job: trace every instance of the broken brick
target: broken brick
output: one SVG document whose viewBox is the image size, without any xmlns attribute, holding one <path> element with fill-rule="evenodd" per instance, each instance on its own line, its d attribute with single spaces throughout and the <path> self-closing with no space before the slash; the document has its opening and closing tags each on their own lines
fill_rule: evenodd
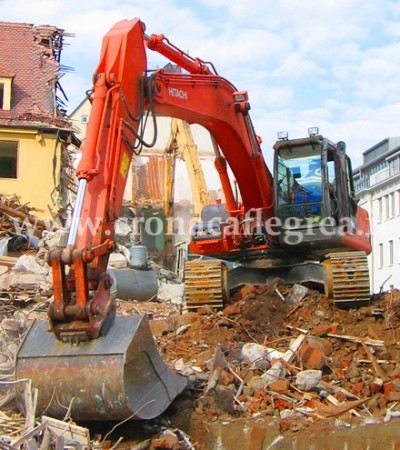
<svg viewBox="0 0 400 450">
<path fill-rule="evenodd" d="M 221 370 L 219 377 L 219 383 L 225 386 L 227 386 L 233 382 L 233 377 L 231 374 L 224 370 Z"/>
<path fill-rule="evenodd" d="M 304 367 L 308 369 L 320 369 L 324 366 L 325 362 L 325 356 L 322 350 L 315 345 L 316 344 L 310 343 L 307 339 L 300 349 L 299 353 L 300 359 Z"/>
<path fill-rule="evenodd" d="M 289 387 L 289 380 L 285 379 L 280 379 L 273 382 L 269 385 L 268 390 L 279 393 L 284 393 L 288 391 Z"/>
<path fill-rule="evenodd" d="M 364 384 L 361 382 L 358 382 L 354 383 L 352 391 L 353 394 L 356 395 L 360 394 L 363 390 L 364 388 Z"/>
<path fill-rule="evenodd" d="M 177 327 L 184 325 L 190 325 L 194 323 L 199 320 L 198 314 L 194 312 L 187 312 L 187 313 L 180 315 L 176 318 L 176 321 Z"/>
<path fill-rule="evenodd" d="M 370 386 L 371 394 L 373 395 L 381 391 L 383 386 L 383 380 L 379 378 L 375 378 L 372 382 Z"/>
<path fill-rule="evenodd" d="M 387 401 L 389 397 L 389 394 L 393 391 L 395 391 L 395 387 L 393 383 L 394 382 L 385 382 L 383 386 L 383 391 L 386 402 Z"/>
<path fill-rule="evenodd" d="M 254 294 L 256 291 L 256 287 L 253 285 L 245 285 L 237 292 L 231 296 L 230 301 L 235 302 L 243 299 L 251 294 Z"/>
<path fill-rule="evenodd" d="M 259 295 L 263 294 L 267 291 L 269 286 L 267 285 L 261 285 L 259 286 L 255 289 L 255 293 Z"/>
<path fill-rule="evenodd" d="M 212 309 L 209 305 L 203 305 L 205 306 L 200 306 L 197 310 L 197 314 L 200 315 L 207 315 L 212 314 L 213 310 Z"/>
<path fill-rule="evenodd" d="M 158 337 L 159 337 L 168 333 L 172 331 L 173 327 L 170 321 L 164 320 L 153 320 L 151 321 L 150 322 L 150 328 L 153 336 Z"/>
<path fill-rule="evenodd" d="M 281 398 L 280 398 L 275 397 L 271 399 L 271 401 L 274 407 L 280 411 L 281 411 L 284 409 L 289 409 L 292 407 L 292 403 Z"/>
<path fill-rule="evenodd" d="M 159 437 L 152 440 L 151 443 L 150 450 L 165 450 L 169 449 L 174 450 L 178 450 L 180 446 L 179 447 L 179 442 L 178 438 L 175 434 L 171 433 L 165 433 Z"/>
<path fill-rule="evenodd" d="M 281 419 L 279 422 L 280 430 L 282 433 L 286 431 L 290 430 L 290 422 L 287 420 Z"/>
<path fill-rule="evenodd" d="M 308 309 L 304 307 L 300 309 L 298 314 L 302 319 L 309 320 L 311 318 L 312 314 L 309 309 Z"/>
<path fill-rule="evenodd" d="M 241 313 L 241 309 L 240 305 L 236 304 L 230 304 L 223 310 L 223 314 L 226 316 L 228 316 L 237 315 Z"/>
<path fill-rule="evenodd" d="M 312 330 L 312 334 L 315 336 L 321 337 L 325 336 L 331 332 L 331 326 L 328 324 L 321 324 Z"/>
</svg>

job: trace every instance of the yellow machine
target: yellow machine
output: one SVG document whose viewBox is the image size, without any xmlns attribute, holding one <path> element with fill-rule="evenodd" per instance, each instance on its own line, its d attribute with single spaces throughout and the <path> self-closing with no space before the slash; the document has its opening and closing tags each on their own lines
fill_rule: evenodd
<svg viewBox="0 0 400 450">
<path fill-rule="evenodd" d="M 194 218 L 200 218 L 202 209 L 211 203 L 210 195 L 206 183 L 204 173 L 202 169 L 199 152 L 189 125 L 187 122 L 173 117 L 171 124 L 171 130 L 165 153 L 165 193 L 164 208 L 166 221 L 174 216 L 174 198 L 175 176 L 176 160 L 178 158 L 184 161 L 189 180 L 194 208 Z M 166 257 L 167 263 L 172 260 L 174 253 L 174 245 L 172 233 L 167 232 L 165 237 Z"/>
</svg>

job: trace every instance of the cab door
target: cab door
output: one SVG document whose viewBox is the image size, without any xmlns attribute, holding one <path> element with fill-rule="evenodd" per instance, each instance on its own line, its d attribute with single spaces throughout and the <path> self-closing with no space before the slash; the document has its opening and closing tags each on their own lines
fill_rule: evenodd
<svg viewBox="0 0 400 450">
<path fill-rule="evenodd" d="M 335 177 L 336 183 L 335 187 L 339 222 L 345 233 L 354 233 L 356 230 L 356 225 L 357 203 L 355 198 L 353 177 L 352 172 L 351 161 L 346 152 L 346 147 L 344 142 L 338 142 L 336 146 L 335 159 Z"/>
</svg>

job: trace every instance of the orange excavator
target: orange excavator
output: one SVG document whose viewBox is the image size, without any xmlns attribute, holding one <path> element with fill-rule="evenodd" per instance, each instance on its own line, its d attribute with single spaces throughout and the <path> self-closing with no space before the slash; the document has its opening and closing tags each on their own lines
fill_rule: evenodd
<svg viewBox="0 0 400 450">
<path fill-rule="evenodd" d="M 232 260 L 241 264 L 225 276 L 221 288 L 227 290 L 243 282 L 265 282 L 274 270 L 279 270 L 292 281 L 313 281 L 337 285 L 338 301 L 352 302 L 363 298 L 365 262 L 366 255 L 371 249 L 367 214 L 354 200 L 351 166 L 343 142 L 335 144 L 315 133 L 306 138 L 289 140 L 284 136 L 275 145 L 274 178 L 267 167 L 249 115 L 250 106 L 247 93 L 236 89 L 230 82 L 218 75 L 212 64 L 190 56 L 173 45 L 162 35 L 146 35 L 144 23 L 136 19 L 118 22 L 104 37 L 99 64 L 93 76 L 93 87 L 90 97 L 92 105 L 82 157 L 77 172 L 79 186 L 66 248 L 48 254 L 53 275 L 54 297 L 48 312 L 48 322 L 36 322 L 29 331 L 18 353 L 16 372 L 18 378 L 30 378 L 34 387 L 38 388 L 37 411 L 62 417 L 68 407 L 75 420 L 116 420 L 130 418 L 150 418 L 159 415 L 186 386 L 186 380 L 170 371 L 158 354 L 145 317 L 115 317 L 113 282 L 107 270 L 109 256 L 114 246 L 114 225 L 120 211 L 124 188 L 132 155 L 140 153 L 141 147 L 154 145 L 143 138 L 146 122 L 151 119 L 157 132 L 156 114 L 177 118 L 202 125 L 210 132 L 215 143 L 215 164 L 224 193 L 225 205 L 203 209 L 202 220 L 193 228 L 191 248 L 194 253 L 209 256 L 217 260 Z M 146 48 L 158 52 L 183 69 L 181 74 L 160 70 L 150 71 L 147 65 Z M 241 197 L 235 194 L 228 172 L 228 164 L 235 178 Z M 200 298 L 204 287 L 199 281 Z M 307 169 L 315 168 L 310 178 Z M 353 291 L 344 293 L 349 284 Z"/>
</svg>

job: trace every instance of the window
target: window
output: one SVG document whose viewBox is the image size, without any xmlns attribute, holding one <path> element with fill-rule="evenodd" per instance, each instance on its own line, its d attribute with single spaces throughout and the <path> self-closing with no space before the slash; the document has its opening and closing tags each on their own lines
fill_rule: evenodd
<svg viewBox="0 0 400 450">
<path fill-rule="evenodd" d="M 393 254 L 393 240 L 390 240 L 389 243 L 389 264 L 390 266 L 393 265 L 393 259 L 394 261 Z"/>
<path fill-rule="evenodd" d="M 390 195 L 391 211 L 391 215 L 389 216 L 394 217 L 395 215 L 395 197 L 394 193 L 391 193 Z"/>
<path fill-rule="evenodd" d="M 383 244 L 379 244 L 379 268 L 383 268 L 383 255 L 384 257 L 383 250 Z"/>
<path fill-rule="evenodd" d="M 398 261 L 400 265 L 400 237 L 398 240 L 399 243 L 398 248 Z"/>
<path fill-rule="evenodd" d="M 0 109 L 3 109 L 4 103 L 4 83 L 0 83 Z"/>
<path fill-rule="evenodd" d="M 396 175 L 399 171 L 399 159 L 397 156 L 396 158 L 390 161 L 389 164 L 389 175 L 392 176 Z"/>
<path fill-rule="evenodd" d="M 319 223 L 324 217 L 325 212 L 322 201 L 322 183 L 321 158 L 322 146 L 318 145 L 308 145 L 296 146 L 295 153 L 290 146 L 283 142 L 278 151 L 278 164 L 276 168 L 276 174 L 279 188 L 277 202 L 279 207 L 278 211 L 278 215 L 283 222 L 292 217 L 296 217 L 300 221 L 302 226 L 310 222 L 315 225 Z"/>
<path fill-rule="evenodd" d="M 389 200 L 389 196 L 387 195 L 383 198 L 385 198 L 385 218 L 388 219 L 389 219 L 390 214 L 389 213 L 390 205 Z"/>
<path fill-rule="evenodd" d="M 12 76 L 0 76 L 0 109 L 3 110 L 10 111 L 11 109 L 12 82 L 13 78 Z"/>
<path fill-rule="evenodd" d="M 400 215 L 400 191 L 399 189 L 396 193 L 397 197 L 397 215 Z"/>
<path fill-rule="evenodd" d="M 379 222 L 382 221 L 382 198 L 379 198 L 378 201 L 378 220 Z"/>
<path fill-rule="evenodd" d="M 88 122 L 89 116 L 87 115 L 82 115 L 81 118 L 81 123 L 83 124 L 87 124 Z"/>
<path fill-rule="evenodd" d="M 17 179 L 17 164 L 18 146 L 18 142 L 0 141 L 0 178 L 6 178 Z"/>
</svg>

